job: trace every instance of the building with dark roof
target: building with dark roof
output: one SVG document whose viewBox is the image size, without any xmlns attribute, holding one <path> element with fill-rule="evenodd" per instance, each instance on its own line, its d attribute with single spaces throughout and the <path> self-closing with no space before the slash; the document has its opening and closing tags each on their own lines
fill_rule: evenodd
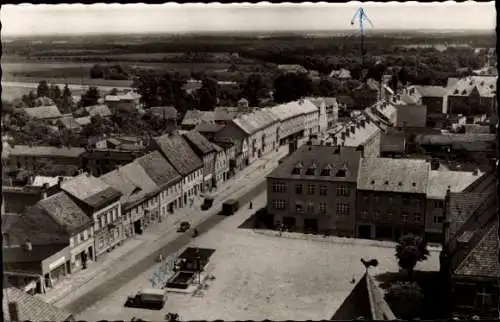
<svg viewBox="0 0 500 322">
<path fill-rule="evenodd" d="M 202 190 L 203 180 L 203 168 L 204 164 L 202 160 L 198 157 L 184 137 L 176 133 L 170 133 L 153 139 L 152 146 L 155 150 L 159 151 L 182 177 L 182 190 L 183 192 L 182 205 L 188 202 L 188 198 L 191 198 L 197 195 L 200 190 Z"/>
<path fill-rule="evenodd" d="M 69 273 L 76 272 L 86 265 L 87 259 L 95 260 L 94 241 L 92 228 L 93 226 L 93 221 L 67 193 L 62 191 L 39 201 L 35 206 L 28 211 L 28 216 L 47 216 L 59 226 L 63 234 L 67 236 L 70 247 L 69 267 L 67 269 Z"/>
<path fill-rule="evenodd" d="M 69 235 L 61 229 L 59 225 L 47 215 L 32 213 L 11 215 L 8 227 L 2 227 L 2 257 L 5 281 L 8 286 L 19 287 L 30 293 L 44 293 L 48 288 L 52 287 L 64 276 L 70 272 L 70 254 Z M 3 224 L 6 215 L 2 215 Z"/>
<path fill-rule="evenodd" d="M 188 110 L 185 114 L 181 124 L 182 129 L 185 130 L 190 130 L 194 128 L 199 124 L 202 122 L 211 123 L 215 123 L 215 112 L 213 111 Z"/>
<path fill-rule="evenodd" d="M 54 121 L 62 117 L 62 114 L 56 105 L 52 105 L 50 106 L 43 106 L 31 108 L 25 108 L 23 109 L 27 116 L 30 118 L 38 120 L 49 121 Z"/>
<path fill-rule="evenodd" d="M 62 190 L 67 193 L 76 204 L 92 219 L 93 225 L 93 231 L 95 243 L 93 255 L 95 259 L 106 251 L 115 247 L 124 239 L 124 231 L 120 201 L 122 193 L 116 190 L 104 182 L 89 174 L 85 173 L 61 184 Z"/>
<path fill-rule="evenodd" d="M 330 232 L 345 236 L 351 236 L 355 235 L 356 203 L 356 184 L 361 156 L 361 152 L 352 147 L 339 147 L 315 145 L 304 145 L 284 160 L 267 178 L 267 208 L 269 225 L 284 225 L 287 229 L 303 231 Z"/>
<path fill-rule="evenodd" d="M 395 106 L 397 110 L 397 118 L 396 122 L 394 126 L 401 128 L 425 127 L 427 120 L 427 108 L 425 105 L 409 104 L 397 104 Z"/>
<path fill-rule="evenodd" d="M 196 130 L 191 130 L 191 131 L 184 133 L 183 136 L 196 154 L 202 159 L 204 164 L 203 173 L 203 182 L 202 191 L 210 190 L 216 184 L 215 179 L 215 165 L 216 147 L 206 138 Z"/>
<path fill-rule="evenodd" d="M 28 170 L 34 169 L 39 162 L 43 162 L 45 160 L 49 160 L 53 163 L 59 165 L 70 165 L 79 168 L 82 166 L 82 162 L 81 157 L 85 150 L 84 148 L 72 147 L 35 146 L 19 145 L 15 145 L 9 152 L 7 165 L 17 169 L 22 168 Z"/>
<path fill-rule="evenodd" d="M 357 235 L 362 238 L 372 238 L 397 240 L 402 235 L 409 233 L 423 234 L 425 230 L 425 214 L 426 194 L 430 165 L 424 160 L 382 158 L 363 158 L 360 163 L 360 167 L 357 184 Z"/>
<path fill-rule="evenodd" d="M 54 305 L 45 302 L 41 299 L 25 292 L 21 289 L 14 287 L 4 287 L 3 292 L 3 299 L 2 303 L 3 307 L 3 320 L 7 322 L 22 321 L 75 321 L 75 320 L 71 313 Z"/>
<path fill-rule="evenodd" d="M 496 110 L 496 106 L 497 102 L 496 97 L 496 90 L 497 76 L 469 76 L 461 79 L 451 84 L 446 93 L 444 105 L 445 105 L 445 109 L 444 113 L 449 114 L 460 114 L 468 116 L 482 114 L 486 114 L 490 116 L 494 114 Z"/>
<path fill-rule="evenodd" d="M 406 137 L 405 133 L 401 132 L 386 132 L 381 135 L 380 148 L 380 157 L 386 157 L 399 158 L 404 156 L 406 152 Z"/>
<path fill-rule="evenodd" d="M 158 221 L 167 216 L 167 213 L 173 213 L 178 206 L 182 197 L 181 186 L 182 177 L 166 159 L 158 151 L 154 151 L 136 160 L 135 163 L 140 165 L 151 179 L 158 187 L 153 198 L 153 202 L 157 202 L 158 206 L 157 210 L 150 211 L 150 221 Z M 171 188 L 177 187 L 179 188 L 175 190 Z"/>
<path fill-rule="evenodd" d="M 499 301 L 498 278 L 500 274 L 500 267 L 498 253 L 499 242 L 498 237 L 498 201 L 496 184 L 492 186 L 482 193 L 470 192 L 454 193 L 448 192 L 446 200 L 447 209 L 444 227 L 444 236 L 443 249 L 441 255 L 441 270 L 446 278 L 449 287 L 450 311 L 468 320 L 474 315 L 483 318 L 497 318 Z"/>
</svg>

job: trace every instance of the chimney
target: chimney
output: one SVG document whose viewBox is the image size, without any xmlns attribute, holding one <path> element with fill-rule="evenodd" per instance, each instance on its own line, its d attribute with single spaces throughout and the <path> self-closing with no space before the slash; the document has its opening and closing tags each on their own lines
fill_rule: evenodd
<svg viewBox="0 0 500 322">
<path fill-rule="evenodd" d="M 349 137 L 350 133 L 349 129 L 346 129 L 345 133 L 345 137 Z"/>
<path fill-rule="evenodd" d="M 42 189 L 42 199 L 46 199 L 47 197 L 47 192 L 49 188 L 49 184 L 48 183 L 44 183 Z"/>
<path fill-rule="evenodd" d="M 332 139 L 333 142 L 332 142 L 335 147 L 337 144 L 337 137 L 335 136 L 333 136 Z"/>
<path fill-rule="evenodd" d="M 439 160 L 435 159 L 432 159 L 431 162 L 431 170 L 438 170 L 440 166 L 440 164 Z"/>
<path fill-rule="evenodd" d="M 18 303 L 16 302 L 9 302 L 8 305 L 8 312 L 10 319 L 10 321 L 19 321 L 19 310 Z"/>
<path fill-rule="evenodd" d="M 58 180 L 57 186 L 60 190 L 64 179 L 62 176 L 59 176 L 58 179 Z"/>
<path fill-rule="evenodd" d="M 472 172 L 473 175 L 476 176 L 477 176 L 479 172 L 478 169 L 474 169 Z"/>
<path fill-rule="evenodd" d="M 350 128 L 352 133 L 354 134 L 355 132 L 356 126 L 354 125 L 353 124 Z"/>
<path fill-rule="evenodd" d="M 24 244 L 24 248 L 28 251 L 32 251 L 32 245 L 30 241 L 28 241 Z"/>
</svg>

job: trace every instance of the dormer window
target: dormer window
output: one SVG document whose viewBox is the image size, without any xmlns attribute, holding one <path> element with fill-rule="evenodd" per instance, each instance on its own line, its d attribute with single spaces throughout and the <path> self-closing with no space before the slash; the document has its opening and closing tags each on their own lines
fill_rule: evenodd
<svg viewBox="0 0 500 322">
<path fill-rule="evenodd" d="M 454 94 L 458 94 L 459 92 L 459 90 L 457 89 L 455 89 Z"/>
<path fill-rule="evenodd" d="M 322 170 L 321 175 L 322 176 L 331 176 L 331 171 L 333 171 L 329 168 L 326 168 Z"/>
<path fill-rule="evenodd" d="M 466 89 L 465 88 L 462 92 L 462 95 L 466 95 L 467 93 Z"/>
<path fill-rule="evenodd" d="M 383 184 L 388 185 L 389 183 L 389 181 L 385 181 L 385 183 Z"/>
<path fill-rule="evenodd" d="M 292 175 L 300 175 L 301 171 L 302 167 L 303 169 L 303 164 L 300 162 L 296 164 L 292 171 Z"/>
<path fill-rule="evenodd" d="M 336 176 L 337 177 L 346 177 L 346 171 L 345 169 L 341 169 L 337 171 Z"/>
<path fill-rule="evenodd" d="M 315 171 L 317 167 L 315 162 L 314 161 L 308 169 L 307 168 L 306 175 L 313 176 L 315 175 Z"/>
</svg>

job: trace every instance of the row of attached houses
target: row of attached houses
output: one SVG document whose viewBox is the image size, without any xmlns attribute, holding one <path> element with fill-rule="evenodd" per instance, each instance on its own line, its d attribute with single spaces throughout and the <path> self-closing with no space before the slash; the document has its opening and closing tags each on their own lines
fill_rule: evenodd
<svg viewBox="0 0 500 322">
<path fill-rule="evenodd" d="M 301 230 L 324 231 L 331 231 L 341 235 L 368 238 L 395 239 L 408 232 L 424 234 L 431 240 L 440 241 L 445 215 L 445 196 L 449 188 L 453 192 L 462 192 L 473 184 L 488 187 L 496 180 L 492 173 L 475 170 L 470 172 L 449 170 L 426 160 L 384 158 L 365 156 L 361 148 L 343 146 L 309 145 L 303 146 L 284 160 L 277 169 L 268 176 L 268 202 L 269 224 L 283 224 L 289 228 Z"/>
</svg>

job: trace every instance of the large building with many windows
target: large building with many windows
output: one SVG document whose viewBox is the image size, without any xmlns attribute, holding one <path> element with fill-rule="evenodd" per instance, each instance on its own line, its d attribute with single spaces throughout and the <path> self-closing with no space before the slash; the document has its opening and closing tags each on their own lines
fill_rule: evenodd
<svg viewBox="0 0 500 322">
<path fill-rule="evenodd" d="M 361 155 L 361 151 L 353 147 L 344 147 L 313 145 L 304 145 L 284 160 L 267 178 L 267 217 L 277 226 L 283 225 L 284 229 L 308 232 L 329 232 L 340 235 L 351 236 L 355 235 L 356 193 L 356 183 Z"/>
</svg>

